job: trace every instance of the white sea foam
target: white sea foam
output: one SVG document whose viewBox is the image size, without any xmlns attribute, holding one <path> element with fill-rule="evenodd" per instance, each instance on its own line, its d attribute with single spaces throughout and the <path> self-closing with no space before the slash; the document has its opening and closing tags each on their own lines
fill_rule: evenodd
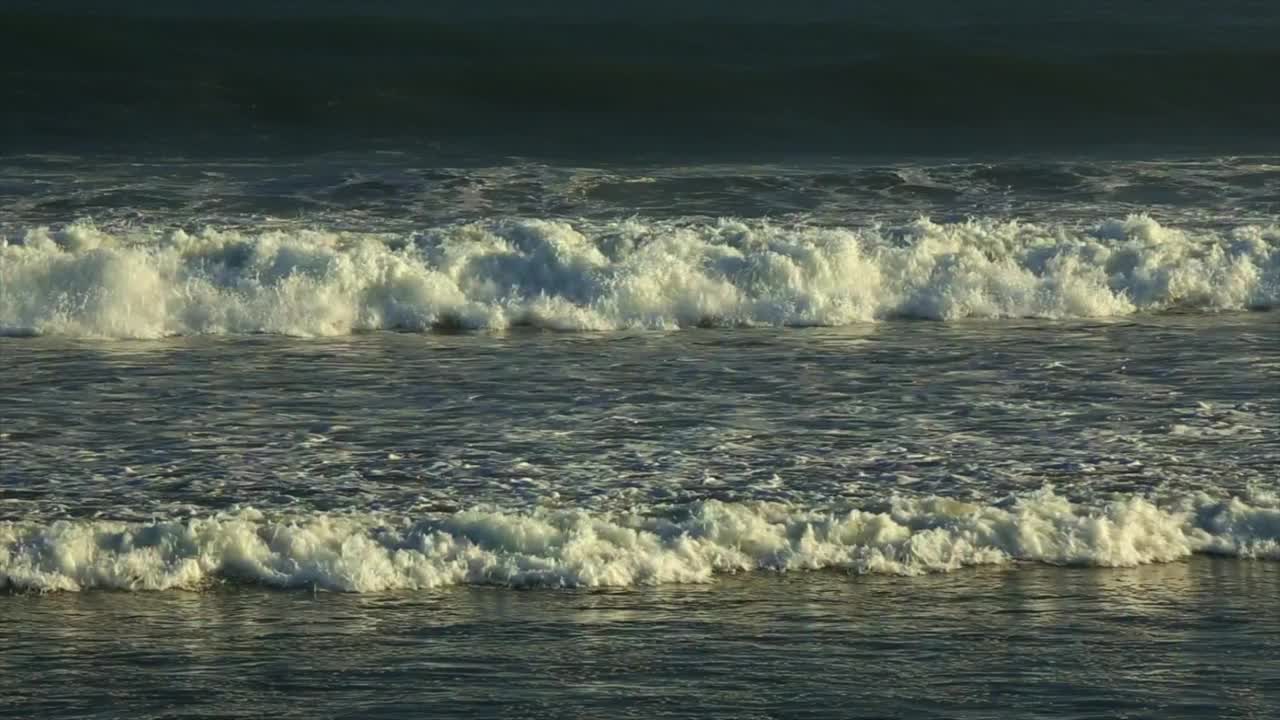
<svg viewBox="0 0 1280 720">
<path fill-rule="evenodd" d="M 448 327 L 500 329 L 523 324 L 559 329 L 675 328 L 696 325 L 840 325 L 886 318 L 1106 317 L 1169 309 L 1228 310 L 1269 307 L 1280 303 L 1280 227 L 1243 226 L 1228 232 L 1193 232 L 1165 227 L 1143 215 L 1088 228 L 980 220 L 945 225 L 923 220 L 901 228 L 844 229 L 731 220 L 708 224 L 630 221 L 602 224 L 536 220 L 490 222 L 433 229 L 412 237 L 304 230 L 101 231 L 88 224 L 33 229 L 0 245 L 0 333 L 135 338 L 196 334 L 276 333 L 305 336 L 339 335 L 361 330 Z"/>
<path fill-rule="evenodd" d="M 608 515 L 568 510 L 525 513 L 473 511 L 422 521 L 371 514 L 268 516 L 250 509 L 202 519 L 146 523 L 79 521 L 0 523 L 0 585 L 40 591 L 103 588 L 133 590 L 198 589 L 227 579 L 276 586 L 366 592 L 472 584 L 597 587 L 709 582 L 722 573 L 832 569 L 861 573 L 912 575 L 1018 561 L 1113 567 L 1176 561 L 1197 552 L 1280 561 L 1280 509 L 1261 495 L 1253 506 L 1240 498 L 1217 499 L 1201 494 L 1166 504 L 1130 496 L 1094 508 L 1075 504 L 1047 489 L 994 505 L 971 504 L 935 497 L 895 500 L 884 511 L 814 512 L 783 505 L 705 502 L 662 515 Z"/>
</svg>

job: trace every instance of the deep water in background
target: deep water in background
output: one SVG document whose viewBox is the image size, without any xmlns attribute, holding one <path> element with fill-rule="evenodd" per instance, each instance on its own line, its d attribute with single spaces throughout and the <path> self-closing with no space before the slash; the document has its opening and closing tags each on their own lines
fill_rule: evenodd
<svg viewBox="0 0 1280 720">
<path fill-rule="evenodd" d="M 1001 0 L 961 3 L 921 0 L 884 6 L 864 3 L 647 3 L 605 8 L 593 3 L 289 3 L 80 3 L 8 2 L 0 13 L 0 61 L 7 70 L 0 93 L 2 149 L 226 151 L 432 147 L 472 154 L 515 153 L 545 157 L 727 156 L 834 151 L 973 154 L 1109 147 L 1118 151 L 1155 147 L 1241 152 L 1276 148 L 1277 96 L 1269 90 L 1280 63 L 1274 39 L 1280 18 L 1268 2 L 1163 2 L 1134 12 L 1097 0 L 1049 8 Z"/>
</svg>

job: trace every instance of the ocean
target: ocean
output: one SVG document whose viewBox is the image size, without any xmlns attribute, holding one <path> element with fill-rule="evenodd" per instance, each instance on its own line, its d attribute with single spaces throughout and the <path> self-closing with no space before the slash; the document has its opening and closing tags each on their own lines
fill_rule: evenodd
<svg viewBox="0 0 1280 720">
<path fill-rule="evenodd" d="M 0 4 L 0 717 L 28 718 L 311 717 L 549 717 L 1270 718 L 1280 716 L 1280 243 L 1279 11 L 1269 2 L 1079 2 L 1052 8 L 1012 2 L 799 3 L 373 2 L 8 1 Z"/>
</svg>

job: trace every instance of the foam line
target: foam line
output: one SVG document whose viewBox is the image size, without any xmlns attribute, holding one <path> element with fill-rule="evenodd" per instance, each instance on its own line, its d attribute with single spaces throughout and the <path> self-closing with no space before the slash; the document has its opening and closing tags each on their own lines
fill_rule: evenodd
<svg viewBox="0 0 1280 720">
<path fill-rule="evenodd" d="M 105 232 L 83 223 L 55 231 L 37 227 L 0 245 L 0 333 L 120 338 L 259 333 L 322 337 L 378 329 L 428 331 L 434 328 L 497 330 L 524 325 L 564 330 L 671 329 L 698 326 L 835 326 L 903 317 L 936 319 L 1113 317 L 1143 312 L 1236 310 L 1273 307 L 1280 299 L 1280 228 L 1245 226 L 1222 232 L 1191 232 L 1163 226 L 1148 217 L 1136 216 L 1087 228 L 981 220 L 944 225 L 923 219 L 904 227 L 859 229 L 783 225 L 730 219 L 708 224 L 632 220 L 607 224 L 538 220 L 498 221 L 437 228 L 410 237 L 306 230 Z"/>
<path fill-rule="evenodd" d="M 285 588 L 298 587 L 357 592 L 417 590 L 464 584 L 534 587 L 609 587 L 712 582 L 717 574 L 767 571 L 834 570 L 907 576 L 1021 561 L 1061 565 L 1122 567 L 1178 561 L 1196 552 L 1280 561 L 1280 506 L 1201 494 L 1159 504 L 1140 497 L 1123 497 L 1101 506 L 1076 505 L 1048 488 L 995 504 L 972 504 L 936 497 L 891 500 L 881 511 L 816 512 L 785 505 L 706 502 L 656 514 L 620 515 L 561 509 L 520 513 L 476 510 L 424 520 L 371 514 L 301 514 L 268 516 L 249 508 L 206 518 L 135 523 L 94 520 L 0 523 L 0 585 L 36 591 L 201 589 L 228 580 Z"/>
</svg>

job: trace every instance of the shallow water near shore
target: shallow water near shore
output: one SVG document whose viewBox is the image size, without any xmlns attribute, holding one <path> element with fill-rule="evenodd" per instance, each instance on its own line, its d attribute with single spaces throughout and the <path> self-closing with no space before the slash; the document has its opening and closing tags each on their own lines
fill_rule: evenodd
<svg viewBox="0 0 1280 720">
<path fill-rule="evenodd" d="M 6 388 L 0 519 L 0 576 L 15 587 L 39 590 L 196 588 L 225 579 L 346 591 L 378 591 L 466 584 L 604 587 L 708 581 L 720 574 L 755 570 L 830 568 L 907 575 L 1016 561 L 1113 566 L 1168 562 L 1203 553 L 1264 560 L 1280 558 L 1280 507 L 1273 475 L 1278 452 L 1276 334 L 1270 312 L 1150 317 L 1125 322 L 897 322 L 836 329 L 729 330 L 591 334 L 528 332 L 434 335 L 380 333 L 311 341 L 267 336 L 102 343 L 52 338 L 5 339 L 5 374 L 22 380 Z"/>
<path fill-rule="evenodd" d="M 0 625 L 17 629 L 5 649 L 0 687 L 7 711 L 22 717 L 163 717 L 178 714 L 227 717 L 399 717 L 425 715 L 558 717 L 602 715 L 629 717 L 918 717 L 981 718 L 997 716 L 1272 717 L 1280 710 L 1280 657 L 1272 640 L 1280 631 L 1274 605 L 1280 592 L 1280 564 L 1204 558 L 1170 564 L 1118 569 L 1027 567 L 987 568 L 907 579 L 828 572 L 730 576 L 713 584 L 605 591 L 454 588 L 438 592 L 365 595 L 266 591 L 247 585 L 202 593 L 17 595 L 0 599 Z"/>
</svg>

